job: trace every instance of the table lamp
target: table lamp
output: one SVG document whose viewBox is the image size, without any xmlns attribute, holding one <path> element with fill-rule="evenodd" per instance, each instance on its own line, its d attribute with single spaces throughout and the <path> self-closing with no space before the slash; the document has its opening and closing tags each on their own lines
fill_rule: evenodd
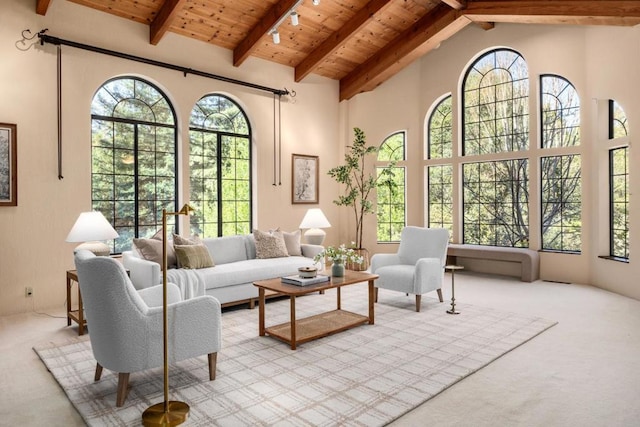
<svg viewBox="0 0 640 427">
<path fill-rule="evenodd" d="M 322 211 L 318 208 L 312 208 L 307 211 L 299 227 L 302 229 L 309 229 L 303 234 L 309 244 L 321 245 L 323 243 L 326 233 L 321 229 L 331 227 L 331 225 Z"/>
<path fill-rule="evenodd" d="M 101 212 L 95 211 L 81 213 L 73 226 L 66 239 L 67 242 L 83 242 L 75 248 L 74 252 L 82 249 L 89 250 L 97 256 L 108 256 L 110 253 L 110 246 L 100 241 L 114 239 L 119 236 L 116 231 L 106 219 Z"/>
</svg>

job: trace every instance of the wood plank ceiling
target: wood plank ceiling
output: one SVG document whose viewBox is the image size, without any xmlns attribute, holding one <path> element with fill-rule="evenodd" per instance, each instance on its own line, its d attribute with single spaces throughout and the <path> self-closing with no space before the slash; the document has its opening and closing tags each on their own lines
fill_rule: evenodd
<svg viewBox="0 0 640 427">
<path fill-rule="evenodd" d="M 250 55 L 295 68 L 295 80 L 299 82 L 312 73 L 340 81 L 340 100 L 349 99 L 359 93 L 372 90 L 418 58 L 431 50 L 469 24 L 479 25 L 488 31 L 497 23 L 634 26 L 640 23 L 640 1 L 539 0 L 535 1 L 511 0 L 486 1 L 481 0 L 299 0 L 36 0 L 36 13 L 45 15 L 52 2 L 69 1 L 144 24 L 149 26 L 149 42 L 157 45 L 168 31 L 232 50 L 234 65 L 240 67 Z M 281 43 L 275 44 L 270 33 L 276 24 Z M 289 15 L 294 9 L 299 17 L 299 25 L 293 26 Z"/>
</svg>

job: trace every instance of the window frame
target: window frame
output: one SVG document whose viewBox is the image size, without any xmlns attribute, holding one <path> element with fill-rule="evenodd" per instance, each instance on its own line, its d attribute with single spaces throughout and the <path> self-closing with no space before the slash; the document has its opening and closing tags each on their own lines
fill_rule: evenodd
<svg viewBox="0 0 640 427">
<path fill-rule="evenodd" d="M 253 229 L 253 206 L 254 202 L 253 191 L 253 151 L 251 123 L 246 113 L 240 104 L 229 96 L 218 93 L 211 93 L 203 96 L 194 104 L 190 114 L 189 137 L 189 159 L 190 171 L 188 179 L 191 187 L 191 180 L 194 179 L 192 167 L 191 153 L 192 145 L 192 131 L 215 136 L 216 142 L 216 201 L 216 213 L 217 221 L 207 221 L 204 214 L 207 209 L 203 209 L 203 221 L 200 225 L 201 230 L 194 230 L 192 225 L 192 232 L 199 231 L 203 234 L 206 224 L 217 223 L 217 236 L 211 236 L 204 234 L 204 237 L 219 237 L 232 234 L 226 233 L 225 226 L 235 223 L 235 233 L 238 234 L 239 226 L 242 222 L 237 222 L 237 214 L 234 221 L 224 221 L 225 202 L 224 195 L 224 182 L 222 162 L 227 158 L 221 156 L 224 138 L 239 138 L 246 140 L 248 149 L 248 159 L 242 159 L 248 162 L 248 179 L 239 181 L 248 181 L 248 199 L 242 202 L 248 202 L 248 226 L 245 230 L 241 230 L 241 234 L 249 234 Z M 247 134 L 232 132 L 226 130 L 220 130 L 197 127 L 192 124 L 193 112 L 196 108 L 203 109 L 197 104 L 208 97 L 216 97 L 224 100 L 232 104 L 242 116 L 247 128 Z M 226 199 L 226 202 L 238 202 L 238 199 Z M 194 189 L 190 188 L 190 197 Z M 199 198 L 195 200 L 201 201 Z"/>
<path fill-rule="evenodd" d="M 92 161 L 91 174 L 91 197 L 92 209 L 99 210 L 105 216 L 120 235 L 109 243 L 111 254 L 119 254 L 133 243 L 133 238 L 150 237 L 162 226 L 162 210 L 159 205 L 164 205 L 166 210 L 173 211 L 178 210 L 179 188 L 178 184 L 179 170 L 178 141 L 179 126 L 174 106 L 165 92 L 157 85 L 146 79 L 135 76 L 120 76 L 109 79 L 101 84 L 92 97 L 91 108 L 91 157 Z M 141 150 L 146 153 L 150 152 L 139 148 L 140 137 L 139 126 L 147 126 L 158 128 L 173 129 L 173 139 L 172 143 L 173 155 L 173 200 L 169 200 L 172 206 L 167 206 L 157 197 L 150 201 L 155 205 L 155 222 L 151 224 L 140 224 L 140 218 L 140 157 Z M 126 226 L 119 224 L 116 203 L 117 184 L 116 179 L 116 155 L 117 147 L 115 133 L 112 137 L 111 144 L 113 170 L 111 174 L 97 173 L 94 169 L 94 163 L 95 149 L 104 147 L 94 145 L 94 121 L 109 122 L 114 127 L 117 123 L 133 125 L 133 146 L 131 150 L 133 154 L 133 224 Z M 119 117 L 113 114 L 120 102 L 132 99 L 140 101 L 135 95 L 136 83 L 141 83 L 155 90 L 164 101 L 169 109 L 173 124 Z M 119 102 L 114 95 L 106 89 L 116 102 L 112 110 L 112 115 L 94 114 L 94 103 L 101 90 L 112 82 L 131 80 L 134 84 L 134 98 L 121 97 Z M 113 191 L 110 199 L 103 201 L 113 203 L 109 213 L 99 207 L 99 199 L 95 199 L 96 183 L 95 179 L 97 175 L 110 175 L 113 179 Z M 167 222 L 179 233 L 179 225 L 174 218 L 169 218 Z M 123 229 L 133 229 L 133 236 L 121 234 Z M 141 228 L 152 228 L 152 232 L 141 233 Z M 156 149 L 153 153 L 160 153 Z M 150 109 L 151 106 L 145 103 Z"/>
</svg>

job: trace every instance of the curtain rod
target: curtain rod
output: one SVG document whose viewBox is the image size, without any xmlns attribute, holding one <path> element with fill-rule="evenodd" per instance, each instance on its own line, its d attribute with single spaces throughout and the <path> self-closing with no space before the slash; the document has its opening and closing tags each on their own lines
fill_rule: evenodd
<svg viewBox="0 0 640 427">
<path fill-rule="evenodd" d="M 41 31 L 37 35 L 40 40 L 41 46 L 45 43 L 50 43 L 56 45 L 64 45 L 103 54 L 169 69 L 182 72 L 184 75 L 191 74 L 251 88 L 272 93 L 276 95 L 288 95 L 292 93 L 285 88 L 284 90 L 272 88 L 251 83 L 218 75 L 185 67 L 120 52 L 80 43 L 55 37 L 45 34 L 46 29 Z"/>
</svg>

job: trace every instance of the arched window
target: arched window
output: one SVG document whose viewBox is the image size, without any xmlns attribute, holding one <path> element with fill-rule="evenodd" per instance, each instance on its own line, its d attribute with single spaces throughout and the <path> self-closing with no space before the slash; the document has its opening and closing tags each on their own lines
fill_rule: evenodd
<svg viewBox="0 0 640 427">
<path fill-rule="evenodd" d="M 616 259 L 628 261 L 629 257 L 629 198 L 630 194 L 629 183 L 629 149 L 627 121 L 626 115 L 622 107 L 615 101 L 609 99 L 609 136 L 612 146 L 609 150 L 609 176 L 610 198 L 610 256 Z"/>
<path fill-rule="evenodd" d="M 126 77 L 112 79 L 101 86 L 94 96 L 91 107 L 92 131 L 92 209 L 102 212 L 119 233 L 119 238 L 115 239 L 112 246 L 112 253 L 119 253 L 129 248 L 134 237 L 151 237 L 162 225 L 162 208 L 174 212 L 177 207 L 177 171 L 176 152 L 177 138 L 175 113 L 167 98 L 158 87 L 139 78 Z"/>
<path fill-rule="evenodd" d="M 541 221 L 542 249 L 567 252 L 580 252 L 581 248 L 581 159 L 576 147 L 580 145 L 580 99 L 573 85 L 563 77 L 552 75 L 541 75 L 540 80 L 541 104 L 541 147 L 546 152 L 560 151 L 564 154 L 543 156 L 540 163 L 541 185 Z"/>
<path fill-rule="evenodd" d="M 453 123 L 452 112 L 452 98 L 449 94 L 436 105 L 428 119 L 427 132 L 428 145 L 427 150 L 428 158 L 445 164 L 436 164 L 430 163 L 427 169 L 427 208 L 428 214 L 427 227 L 433 227 L 444 228 L 449 230 L 450 239 L 453 235 L 453 181 L 451 160 L 452 156 Z"/>
<path fill-rule="evenodd" d="M 208 95 L 201 98 L 193 108 L 190 119 L 190 200 L 196 211 L 191 218 L 191 232 L 202 237 L 210 237 L 251 233 L 252 227 L 251 136 L 249 122 L 244 112 L 234 101 L 223 95 Z"/>
<path fill-rule="evenodd" d="M 389 187 L 381 185 L 377 187 L 377 241 L 380 243 L 399 242 L 401 232 L 406 223 L 405 182 L 405 177 L 406 173 L 404 164 L 405 158 L 406 136 L 406 132 L 396 132 L 385 139 L 378 150 L 377 162 L 385 162 L 378 164 L 377 169 L 378 175 L 384 169 L 389 167 L 389 162 L 394 162 L 394 166 L 390 168 L 393 175 L 393 179 L 396 185 L 395 189 L 392 192 Z"/>
<path fill-rule="evenodd" d="M 529 247 L 528 191 L 529 172 L 527 158 L 514 158 L 514 153 L 529 149 L 529 85 L 527 64 L 517 52 L 507 49 L 499 49 L 484 54 L 469 67 L 464 78 L 462 94 L 463 100 L 463 154 L 467 163 L 463 164 L 463 243 L 499 246 Z M 475 157 L 490 155 L 491 160 L 483 160 L 471 163 Z"/>
</svg>

